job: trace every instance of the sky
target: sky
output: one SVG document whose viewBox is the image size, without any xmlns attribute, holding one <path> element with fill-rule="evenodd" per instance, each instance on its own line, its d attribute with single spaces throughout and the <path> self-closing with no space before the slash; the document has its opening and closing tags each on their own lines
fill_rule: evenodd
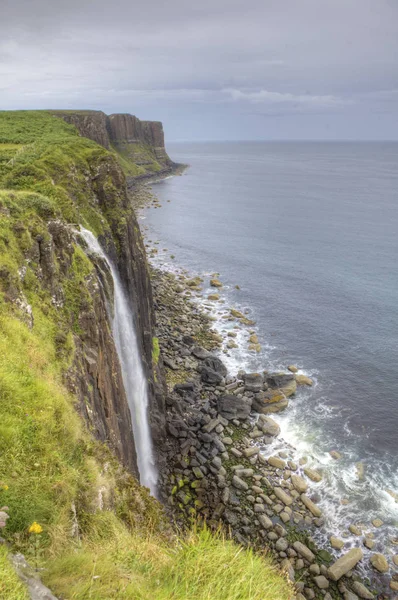
<svg viewBox="0 0 398 600">
<path fill-rule="evenodd" d="M 191 140 L 332 139 L 398 139 L 398 0 L 52 0 L 0 0 L 0 109 L 78 108 L 102 110 L 107 113 L 128 112 L 140 118 L 163 121 L 167 141 Z"/>
</svg>

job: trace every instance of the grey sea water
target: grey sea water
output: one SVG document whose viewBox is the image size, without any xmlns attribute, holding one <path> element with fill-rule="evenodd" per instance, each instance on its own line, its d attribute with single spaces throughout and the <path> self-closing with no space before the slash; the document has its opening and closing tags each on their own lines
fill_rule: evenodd
<svg viewBox="0 0 398 600">
<path fill-rule="evenodd" d="M 228 302 L 250 310 L 264 351 L 259 355 L 249 355 L 242 346 L 227 359 L 231 367 L 278 368 L 295 363 L 315 378 L 317 385 L 300 393 L 280 419 L 283 435 L 301 455 L 308 455 L 311 463 L 324 468 L 324 480 L 318 486 L 327 517 L 327 531 L 345 534 L 348 524 L 360 521 L 375 537 L 379 550 L 394 554 L 393 540 L 397 537 L 398 503 L 391 494 L 398 493 L 398 143 L 243 142 L 239 143 L 170 144 L 167 151 L 175 161 L 189 163 L 191 167 L 181 176 L 173 177 L 152 186 L 162 205 L 162 209 L 146 209 L 145 217 L 151 236 L 169 250 L 159 256 L 165 267 L 173 265 L 170 254 L 175 255 L 175 262 L 196 273 L 219 272 L 221 280 L 226 284 L 225 297 Z M 342 460 L 334 461 L 328 453 L 332 448 L 342 452 Z M 376 530 L 368 523 L 378 516 L 385 524 Z M 357 465 L 360 461 L 364 467 L 364 478 L 358 478 Z"/>
</svg>

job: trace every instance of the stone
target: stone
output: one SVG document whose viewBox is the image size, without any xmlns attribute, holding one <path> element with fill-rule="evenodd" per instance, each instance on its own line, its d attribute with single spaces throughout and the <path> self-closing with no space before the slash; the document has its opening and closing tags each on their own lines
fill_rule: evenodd
<svg viewBox="0 0 398 600">
<path fill-rule="evenodd" d="M 201 371 L 201 381 L 210 385 L 217 385 L 221 383 L 224 379 L 222 375 L 205 366 L 204 366 Z"/>
<path fill-rule="evenodd" d="M 290 373 L 284 374 L 274 373 L 276 374 L 266 374 L 265 380 L 269 388 L 276 389 L 280 390 L 286 397 L 288 397 L 296 393 L 297 388 L 297 384 L 294 375 Z"/>
<path fill-rule="evenodd" d="M 357 581 L 353 583 L 352 588 L 352 590 L 356 595 L 365 600 L 371 600 L 375 597 L 374 596 L 361 582 Z"/>
<path fill-rule="evenodd" d="M 226 376 L 228 372 L 226 367 L 224 364 L 218 357 L 210 355 L 204 359 L 204 366 L 219 374 L 224 377 Z"/>
<path fill-rule="evenodd" d="M 356 566 L 359 561 L 363 558 L 363 551 L 359 548 L 353 548 L 341 557 L 332 565 L 328 569 L 328 577 L 334 581 L 338 581 L 341 577 L 347 573 Z"/>
<path fill-rule="evenodd" d="M 259 521 L 261 526 L 265 529 L 270 529 L 273 527 L 273 523 L 272 522 L 266 515 L 262 514 L 258 514 L 257 517 L 257 518 Z"/>
<path fill-rule="evenodd" d="M 344 592 L 344 600 L 358 600 L 358 596 L 353 593 L 347 590 L 347 591 Z"/>
<path fill-rule="evenodd" d="M 383 525 L 383 521 L 378 518 L 377 518 L 372 521 L 372 525 L 377 528 L 381 527 Z"/>
<path fill-rule="evenodd" d="M 298 541 L 297 541 L 293 543 L 293 547 L 300 556 L 301 556 L 309 562 L 311 563 L 315 560 L 315 556 L 311 550 L 306 546 L 302 543 Z"/>
<path fill-rule="evenodd" d="M 217 279 L 211 279 L 210 282 L 210 284 L 212 287 L 221 288 L 223 287 L 223 284 Z"/>
<path fill-rule="evenodd" d="M 289 402 L 282 392 L 278 391 L 277 395 L 272 392 L 263 392 L 261 398 L 254 398 L 252 406 L 253 410 L 259 413 L 264 414 L 269 414 L 281 412 L 288 407 Z"/>
<path fill-rule="evenodd" d="M 390 589 L 394 591 L 398 591 L 398 581 L 391 580 L 390 583 Z"/>
<path fill-rule="evenodd" d="M 287 549 L 289 544 L 285 538 L 279 538 L 275 543 L 275 549 L 279 552 L 283 552 Z"/>
<path fill-rule="evenodd" d="M 278 469 L 283 469 L 287 466 L 286 465 L 285 461 L 280 458 L 276 456 L 272 456 L 268 458 L 268 463 L 269 465 Z"/>
<path fill-rule="evenodd" d="M 363 544 L 369 549 L 373 549 L 375 543 L 371 538 L 365 537 L 363 541 Z"/>
<path fill-rule="evenodd" d="M 274 492 L 278 499 L 282 501 L 286 506 L 290 506 L 293 502 L 293 498 L 288 494 L 281 488 L 277 487 L 274 487 Z"/>
<path fill-rule="evenodd" d="M 219 294 L 211 294 L 207 296 L 208 300 L 214 301 L 218 301 L 220 298 Z"/>
<path fill-rule="evenodd" d="M 280 432 L 280 426 L 270 417 L 265 416 L 261 414 L 258 421 L 258 426 L 264 434 L 269 436 L 274 437 L 278 436 Z"/>
<path fill-rule="evenodd" d="M 202 360 L 210 356 L 210 353 L 206 350 L 200 346 L 195 346 L 192 350 L 192 355 L 196 358 Z"/>
<path fill-rule="evenodd" d="M 305 494 L 301 494 L 300 498 L 303 503 L 310 512 L 316 517 L 321 517 L 322 513 L 321 509 L 314 504 Z"/>
<path fill-rule="evenodd" d="M 385 573 L 389 571 L 389 566 L 385 556 L 379 553 L 375 553 L 371 556 L 370 560 L 372 567 L 381 573 Z"/>
<path fill-rule="evenodd" d="M 394 565 L 398 567 L 398 555 L 394 555 L 393 557 L 393 561 Z"/>
<path fill-rule="evenodd" d="M 236 488 L 243 491 L 247 491 L 249 488 L 248 484 L 244 481 L 235 475 L 234 475 L 232 479 L 232 485 Z"/>
<path fill-rule="evenodd" d="M 26 562 L 25 557 L 21 554 L 11 555 L 11 560 L 20 579 L 24 582 L 27 587 L 30 600 L 58 600 L 47 587 L 37 578 L 37 574 L 33 568 Z"/>
<path fill-rule="evenodd" d="M 291 480 L 294 487 L 299 493 L 304 493 L 308 490 L 308 486 L 306 482 L 302 477 L 298 475 L 292 474 L 291 476 Z"/>
<path fill-rule="evenodd" d="M 222 417 L 228 420 L 238 419 L 243 420 L 247 418 L 250 414 L 251 407 L 252 403 L 252 399 L 247 397 L 239 397 L 233 394 L 229 394 L 227 395 L 219 396 L 217 400 L 217 409 Z"/>
<path fill-rule="evenodd" d="M 313 380 L 310 378 L 302 374 L 296 374 L 295 376 L 295 380 L 298 386 L 299 385 L 303 385 L 312 386 L 313 384 Z"/>
<path fill-rule="evenodd" d="M 259 448 L 255 446 L 250 446 L 252 447 L 245 448 L 242 450 L 243 454 L 246 458 L 249 458 L 259 453 Z"/>
<path fill-rule="evenodd" d="M 329 452 L 330 456 L 334 459 L 337 460 L 341 459 L 341 453 L 335 450 L 333 450 Z"/>
<path fill-rule="evenodd" d="M 264 383 L 263 376 L 258 373 L 245 373 L 244 378 L 245 390 L 253 392 L 258 392 L 262 390 Z"/>
<path fill-rule="evenodd" d="M 244 468 L 240 469 L 236 469 L 235 474 L 239 477 L 252 477 L 254 473 L 253 469 L 247 468 L 248 469 Z M 260 492 L 262 491 L 261 489 Z"/>
<path fill-rule="evenodd" d="M 322 475 L 317 471 L 309 468 L 305 468 L 304 471 L 305 475 L 314 482 L 320 482 L 322 479 Z"/>
<path fill-rule="evenodd" d="M 354 535 L 360 536 L 361 534 L 362 533 L 360 528 L 353 524 L 351 524 L 348 529 Z"/>
<path fill-rule="evenodd" d="M 293 365 L 289 365 L 287 368 L 290 372 L 295 373 L 299 370 L 298 369 L 297 367 Z"/>
<path fill-rule="evenodd" d="M 328 579 L 324 576 L 323 575 L 319 575 L 314 578 L 315 582 L 319 589 L 326 589 L 329 587 L 329 583 Z"/>
<path fill-rule="evenodd" d="M 204 426 L 202 428 L 203 431 L 207 433 L 211 433 L 217 426 L 219 423 L 219 419 L 217 418 L 210 420 L 210 422 Z"/>
<path fill-rule="evenodd" d="M 334 536 L 331 536 L 329 540 L 331 545 L 334 549 L 340 550 L 344 547 L 345 543 L 344 541 Z"/>
</svg>

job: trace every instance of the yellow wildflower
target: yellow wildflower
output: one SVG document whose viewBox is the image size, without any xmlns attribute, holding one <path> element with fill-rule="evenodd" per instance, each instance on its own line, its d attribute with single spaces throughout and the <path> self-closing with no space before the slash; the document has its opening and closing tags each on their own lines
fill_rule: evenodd
<svg viewBox="0 0 398 600">
<path fill-rule="evenodd" d="M 35 521 L 29 528 L 29 533 L 38 534 L 42 533 L 43 530 L 40 524 Z"/>
</svg>

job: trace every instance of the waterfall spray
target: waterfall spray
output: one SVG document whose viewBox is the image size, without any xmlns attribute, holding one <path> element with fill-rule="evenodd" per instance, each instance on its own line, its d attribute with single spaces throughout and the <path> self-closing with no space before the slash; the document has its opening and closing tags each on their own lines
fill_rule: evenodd
<svg viewBox="0 0 398 600">
<path fill-rule="evenodd" d="M 156 495 L 157 472 L 153 456 L 152 442 L 148 418 L 148 390 L 137 338 L 133 315 L 124 291 L 117 271 L 101 247 L 96 237 L 89 231 L 81 227 L 80 233 L 91 251 L 102 257 L 107 264 L 113 279 L 114 289 L 114 310 L 112 323 L 113 335 L 122 371 L 122 376 L 131 416 L 140 480 L 141 484 L 149 488 L 152 494 Z"/>
</svg>

